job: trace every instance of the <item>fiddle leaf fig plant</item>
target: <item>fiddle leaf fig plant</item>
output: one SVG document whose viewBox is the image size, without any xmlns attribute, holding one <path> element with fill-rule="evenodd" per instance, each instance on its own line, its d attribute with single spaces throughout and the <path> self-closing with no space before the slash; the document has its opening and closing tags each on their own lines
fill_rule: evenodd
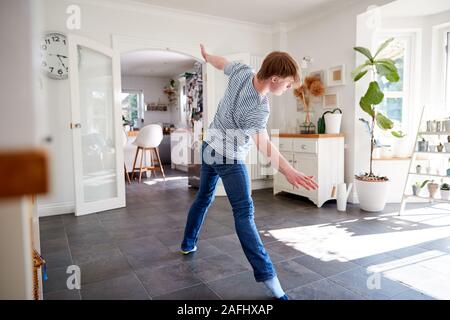
<svg viewBox="0 0 450 320">
<path fill-rule="evenodd" d="M 362 110 L 370 116 L 370 121 L 361 118 L 360 120 L 368 127 L 371 139 L 370 172 L 362 176 L 357 176 L 356 179 L 377 181 L 388 179 L 385 177 L 376 177 L 373 173 L 372 169 L 373 165 L 373 152 L 375 141 L 374 133 L 375 125 L 380 129 L 384 131 L 390 131 L 393 136 L 397 138 L 401 138 L 405 135 L 400 131 L 394 131 L 394 122 L 378 110 L 377 106 L 381 104 L 384 99 L 384 95 L 377 80 L 383 78 L 390 82 L 398 82 L 400 78 L 395 62 L 391 59 L 376 59 L 387 47 L 395 38 L 390 38 L 381 45 L 373 56 L 369 49 L 362 47 L 354 47 L 354 50 L 368 58 L 365 62 L 356 68 L 351 74 L 355 83 L 367 75 L 371 76 L 371 81 L 365 94 L 360 99 L 359 105 Z"/>
</svg>

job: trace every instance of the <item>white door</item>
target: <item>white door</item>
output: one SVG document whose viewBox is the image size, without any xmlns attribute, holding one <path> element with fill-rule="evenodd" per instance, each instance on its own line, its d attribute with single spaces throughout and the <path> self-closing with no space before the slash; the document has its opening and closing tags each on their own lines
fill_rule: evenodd
<svg viewBox="0 0 450 320">
<path fill-rule="evenodd" d="M 114 53 L 112 49 L 89 39 L 73 35 L 68 35 L 70 65 L 69 74 L 71 93 L 72 123 L 75 191 L 75 215 L 82 215 L 126 206 L 125 205 L 124 170 L 122 144 L 120 96 L 120 66 L 118 54 Z"/>
<path fill-rule="evenodd" d="M 225 75 L 223 70 L 218 70 L 214 68 L 214 76 L 208 79 L 214 79 L 214 103 L 215 107 L 214 114 L 211 114 L 209 121 L 212 121 L 216 110 L 220 101 L 223 97 L 228 83 L 228 76 Z M 238 61 L 245 64 L 250 65 L 250 53 L 237 53 L 239 54 L 225 55 L 222 56 L 229 61 Z M 225 189 L 222 182 L 220 178 L 217 185 L 215 196 L 226 196 Z M 246 160 L 246 165 L 250 178 L 250 183 L 251 185 L 252 169 L 250 163 L 250 152 Z M 209 81 L 207 85 L 212 85 Z M 252 190 L 252 188 L 249 189 Z"/>
</svg>

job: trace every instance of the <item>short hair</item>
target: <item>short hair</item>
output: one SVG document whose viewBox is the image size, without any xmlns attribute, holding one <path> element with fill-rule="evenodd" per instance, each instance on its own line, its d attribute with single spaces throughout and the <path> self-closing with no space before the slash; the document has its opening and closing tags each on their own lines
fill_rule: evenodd
<svg viewBox="0 0 450 320">
<path fill-rule="evenodd" d="M 300 81 L 300 70 L 298 65 L 296 61 L 288 53 L 279 51 L 274 51 L 267 55 L 262 64 L 260 69 L 257 74 L 257 78 L 260 80 L 264 80 L 268 79 L 273 76 L 278 76 L 282 78 L 293 77 L 295 82 Z"/>
</svg>

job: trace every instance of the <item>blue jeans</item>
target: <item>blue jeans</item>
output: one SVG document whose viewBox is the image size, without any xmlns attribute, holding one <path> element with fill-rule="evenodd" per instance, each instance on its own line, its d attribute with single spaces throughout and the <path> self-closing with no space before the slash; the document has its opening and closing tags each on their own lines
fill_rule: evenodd
<svg viewBox="0 0 450 320">
<path fill-rule="evenodd" d="M 250 185 L 249 178 L 245 164 L 239 160 L 230 160 L 217 153 L 205 142 L 202 143 L 202 158 L 200 183 L 200 187 L 195 199 L 189 211 L 183 240 L 180 248 L 184 251 L 192 250 L 197 243 L 200 230 L 206 215 L 207 211 L 214 199 L 215 190 L 218 179 L 221 178 L 233 211 L 236 231 L 242 247 L 247 258 L 253 268 L 256 281 L 260 282 L 272 279 L 276 274 L 269 256 L 264 247 L 254 222 L 254 210 L 253 201 L 250 194 Z"/>
</svg>

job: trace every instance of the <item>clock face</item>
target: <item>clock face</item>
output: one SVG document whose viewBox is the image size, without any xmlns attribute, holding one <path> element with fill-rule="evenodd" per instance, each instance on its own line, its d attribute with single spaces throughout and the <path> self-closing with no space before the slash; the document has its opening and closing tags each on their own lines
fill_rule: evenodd
<svg viewBox="0 0 450 320">
<path fill-rule="evenodd" d="M 50 78 L 59 80 L 68 78 L 68 74 L 69 64 L 68 54 L 67 39 L 65 35 L 58 33 L 48 33 L 42 38 L 40 46 L 41 56 L 41 68 Z"/>
</svg>

